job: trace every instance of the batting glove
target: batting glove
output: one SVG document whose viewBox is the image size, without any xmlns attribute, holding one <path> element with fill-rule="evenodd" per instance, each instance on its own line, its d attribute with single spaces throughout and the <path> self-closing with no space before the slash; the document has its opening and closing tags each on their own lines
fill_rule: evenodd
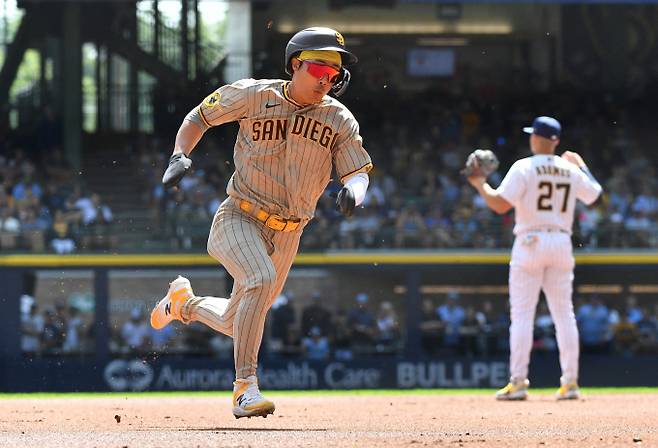
<svg viewBox="0 0 658 448">
<path fill-rule="evenodd" d="M 169 161 L 169 165 L 164 174 L 162 180 L 165 189 L 176 186 L 184 176 L 191 166 L 193 161 L 182 153 L 172 154 Z"/>
<path fill-rule="evenodd" d="M 336 210 L 340 211 L 344 216 L 348 217 L 352 215 L 355 207 L 355 199 L 354 194 L 351 189 L 346 187 L 342 187 L 338 193 L 336 199 Z"/>
</svg>

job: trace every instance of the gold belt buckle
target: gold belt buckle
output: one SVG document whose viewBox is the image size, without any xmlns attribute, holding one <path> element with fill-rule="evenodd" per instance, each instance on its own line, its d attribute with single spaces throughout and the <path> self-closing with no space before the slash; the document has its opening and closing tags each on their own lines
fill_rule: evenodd
<svg viewBox="0 0 658 448">
<path fill-rule="evenodd" d="M 273 214 L 269 216 L 265 222 L 265 225 L 273 230 L 282 231 L 286 228 L 287 221 L 278 215 L 274 214 Z"/>
</svg>

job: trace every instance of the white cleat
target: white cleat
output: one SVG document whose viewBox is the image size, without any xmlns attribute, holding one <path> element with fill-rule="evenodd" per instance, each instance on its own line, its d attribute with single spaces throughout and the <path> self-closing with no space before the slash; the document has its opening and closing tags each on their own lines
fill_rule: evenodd
<svg viewBox="0 0 658 448">
<path fill-rule="evenodd" d="M 519 379 L 511 378 L 509 383 L 505 387 L 501 389 L 496 392 L 496 399 L 503 401 L 521 401 L 527 399 L 528 393 L 529 381 L 526 379 Z"/>
<path fill-rule="evenodd" d="M 182 307 L 190 298 L 194 297 L 190 282 L 186 277 L 178 276 L 175 280 L 170 283 L 169 289 L 165 297 L 161 299 L 151 312 L 150 322 L 153 329 L 161 329 L 168 325 L 172 320 L 182 320 L 181 313 Z"/>
<path fill-rule="evenodd" d="M 252 375 L 245 379 L 238 379 L 234 382 L 233 399 L 233 414 L 235 418 L 261 416 L 266 418 L 268 414 L 273 414 L 275 407 L 274 403 L 264 398 L 259 390 L 256 376 Z"/>
</svg>

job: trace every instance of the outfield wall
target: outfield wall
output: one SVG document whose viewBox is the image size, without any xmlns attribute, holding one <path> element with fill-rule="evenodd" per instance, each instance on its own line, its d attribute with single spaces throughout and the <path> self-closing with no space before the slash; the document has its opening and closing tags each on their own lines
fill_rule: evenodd
<svg viewBox="0 0 658 448">
<path fill-rule="evenodd" d="M 138 391 L 205 390 L 230 390 L 235 377 L 231 361 L 194 358 L 187 359 L 160 357 L 156 359 L 130 358 L 109 359 L 105 362 L 93 359 L 46 359 L 5 363 L 0 370 L 2 381 L 1 392 L 16 392 Z M 314 362 L 310 361 L 264 361 L 259 368 L 259 382 L 264 389 L 273 390 L 353 389 L 478 388 L 499 388 L 508 382 L 507 359 L 438 359 L 430 360 L 395 358 L 374 358 L 349 361 Z M 638 386 L 657 387 L 656 360 L 646 357 L 631 360 L 617 356 L 598 356 L 586 355 L 581 360 L 581 384 L 585 387 L 621 387 Z M 530 377 L 533 387 L 556 387 L 560 384 L 557 354 L 533 356 L 530 372 Z"/>
<path fill-rule="evenodd" d="M 112 331 L 132 307 L 141 307 L 147 312 L 155 299 L 160 297 L 174 274 L 181 273 L 192 277 L 197 294 L 220 295 L 230 289 L 230 279 L 217 263 L 205 255 L 153 256 L 136 255 L 22 256 L 0 256 L 0 277 L 5 288 L 0 292 L 2 340 L 0 347 L 0 391 L 57 390 L 187 390 L 225 388 L 232 377 L 232 361 L 203 357 L 160 356 L 138 359 L 111 351 L 109 341 Z M 261 379 L 272 389 L 302 388 L 497 387 L 507 381 L 507 359 L 427 359 L 420 350 L 420 301 L 427 296 L 440 298 L 449 290 L 459 291 L 465 304 L 488 298 L 503 306 L 507 296 L 508 255 L 502 252 L 409 253 L 325 254 L 298 255 L 288 283 L 301 303 L 312 290 L 321 290 L 326 304 L 348 306 L 358 292 L 367 292 L 374 301 L 390 300 L 403 320 L 403 354 L 320 363 L 298 360 L 262 359 Z M 39 302 L 46 305 L 64 297 L 90 308 L 94 334 L 93 346 L 87 355 L 27 358 L 21 351 L 20 299 L 29 287 Z M 575 285 L 577 294 L 597 293 L 614 302 L 631 291 L 641 301 L 655 300 L 658 295 L 658 254 L 650 253 L 578 253 Z M 658 356 L 642 355 L 631 358 L 608 356 L 584 356 L 581 363 L 582 383 L 594 386 L 658 386 Z M 556 354 L 538 354 L 532 359 L 531 378 L 535 386 L 554 386 L 559 373 Z"/>
</svg>

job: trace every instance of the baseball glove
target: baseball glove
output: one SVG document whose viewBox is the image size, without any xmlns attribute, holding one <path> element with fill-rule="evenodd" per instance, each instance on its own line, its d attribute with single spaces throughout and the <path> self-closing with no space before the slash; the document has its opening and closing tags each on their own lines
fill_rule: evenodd
<svg viewBox="0 0 658 448">
<path fill-rule="evenodd" d="M 490 150 L 477 149 L 468 156 L 465 165 L 465 167 L 459 172 L 466 177 L 487 177 L 495 171 L 499 167 L 499 162 L 495 154 Z"/>
</svg>

